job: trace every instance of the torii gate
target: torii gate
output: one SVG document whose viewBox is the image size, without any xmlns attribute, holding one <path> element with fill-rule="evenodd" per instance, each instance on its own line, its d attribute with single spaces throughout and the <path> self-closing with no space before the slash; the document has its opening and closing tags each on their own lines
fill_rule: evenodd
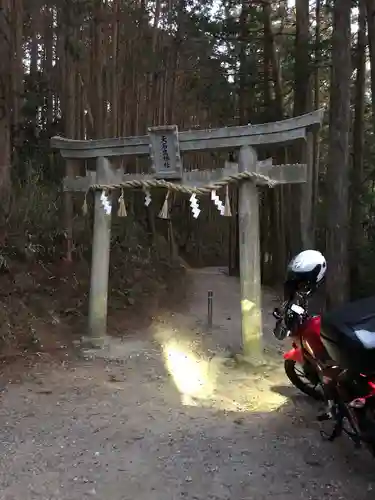
<svg viewBox="0 0 375 500">
<path fill-rule="evenodd" d="M 145 184 L 163 187 L 174 186 L 178 191 L 202 193 L 217 189 L 229 182 L 239 181 L 239 241 L 243 355 L 254 362 L 262 356 L 260 338 L 262 330 L 261 307 L 259 204 L 257 184 L 269 185 L 306 182 L 310 176 L 306 165 L 272 165 L 272 160 L 258 162 L 254 146 L 283 145 L 298 140 L 307 140 L 311 131 L 320 127 L 323 117 L 323 109 L 311 113 L 277 122 L 257 125 L 238 126 L 206 130 L 194 130 L 178 132 L 176 126 L 150 127 L 148 136 L 89 140 L 74 140 L 56 136 L 51 139 L 52 147 L 58 149 L 67 162 L 64 183 L 64 191 L 82 191 L 95 190 L 94 224 L 87 340 L 94 346 L 101 346 L 106 337 L 108 284 L 110 249 L 111 215 L 104 210 L 101 198 L 102 189 L 114 189 L 124 187 L 137 187 Z M 213 150 L 221 148 L 231 149 L 240 148 L 238 164 L 230 164 L 223 169 L 183 172 L 181 152 Z M 120 156 L 135 156 L 150 155 L 152 160 L 151 175 L 127 174 L 111 165 L 111 159 Z M 97 159 L 95 172 L 87 172 L 85 177 L 73 177 L 73 164 L 88 159 Z"/>
</svg>

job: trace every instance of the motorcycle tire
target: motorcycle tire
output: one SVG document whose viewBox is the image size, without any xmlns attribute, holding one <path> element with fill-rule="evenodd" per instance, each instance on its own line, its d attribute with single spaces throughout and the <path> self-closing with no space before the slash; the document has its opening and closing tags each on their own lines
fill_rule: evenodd
<svg viewBox="0 0 375 500">
<path fill-rule="evenodd" d="M 284 362 L 284 366 L 285 372 L 288 378 L 292 384 L 302 392 L 317 401 L 323 401 L 324 399 L 323 392 L 320 391 L 315 387 L 310 386 L 303 381 L 300 377 L 296 371 L 296 362 L 287 358 Z"/>
<path fill-rule="evenodd" d="M 371 408 L 364 411 L 357 412 L 357 419 L 358 425 L 360 430 L 363 435 L 363 439 L 367 448 L 375 459 L 375 409 Z"/>
</svg>

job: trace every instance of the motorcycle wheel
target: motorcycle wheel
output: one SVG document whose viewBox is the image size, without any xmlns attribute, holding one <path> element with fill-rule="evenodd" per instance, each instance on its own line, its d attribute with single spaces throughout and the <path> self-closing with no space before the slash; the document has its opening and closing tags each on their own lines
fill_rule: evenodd
<svg viewBox="0 0 375 500">
<path fill-rule="evenodd" d="M 299 367 L 295 361 L 289 359 L 285 359 L 284 364 L 285 372 L 291 383 L 302 392 L 312 398 L 318 401 L 324 400 L 323 392 L 318 384 L 315 385 L 310 382 L 304 372 L 302 367 Z"/>
<path fill-rule="evenodd" d="M 365 444 L 365 445 L 375 459 L 375 408 L 368 408 L 364 412 L 360 411 L 356 415 L 359 428 L 362 434 L 362 438 Z"/>
</svg>

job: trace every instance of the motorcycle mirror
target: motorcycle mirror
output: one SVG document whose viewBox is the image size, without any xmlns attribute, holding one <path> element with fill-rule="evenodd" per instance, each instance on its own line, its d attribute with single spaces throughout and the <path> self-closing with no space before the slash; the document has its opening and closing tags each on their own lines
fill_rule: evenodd
<svg viewBox="0 0 375 500">
<path fill-rule="evenodd" d="M 272 314 L 273 316 L 276 320 L 280 320 L 282 317 L 279 309 L 277 308 L 275 308 Z"/>
</svg>

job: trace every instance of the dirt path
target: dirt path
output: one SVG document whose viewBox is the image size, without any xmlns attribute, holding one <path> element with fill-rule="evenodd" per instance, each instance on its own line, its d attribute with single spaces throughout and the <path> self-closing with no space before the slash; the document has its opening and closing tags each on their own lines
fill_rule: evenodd
<svg viewBox="0 0 375 500">
<path fill-rule="evenodd" d="M 247 373 L 235 367 L 219 353 L 229 345 L 234 347 L 239 341 L 238 289 L 236 280 L 226 277 L 215 269 L 193 273 L 186 311 L 156 318 L 148 336 L 135 334 L 121 344 L 113 344 L 105 359 L 86 359 L 53 369 L 37 368 L 23 384 L 9 386 L 2 396 L 0 414 L 0 500 L 82 500 L 87 497 L 108 500 L 227 500 L 264 500 L 273 497 L 283 500 L 324 499 L 370 500 L 375 496 L 375 463 L 365 451 L 355 452 L 345 438 L 334 444 L 324 443 L 312 418 L 317 410 L 293 389 L 288 387 L 279 363 L 272 362 L 264 373 Z M 214 290 L 214 330 L 210 333 L 203 333 L 208 289 Z M 271 308 L 272 297 L 267 293 L 264 298 L 264 308 Z"/>
</svg>

